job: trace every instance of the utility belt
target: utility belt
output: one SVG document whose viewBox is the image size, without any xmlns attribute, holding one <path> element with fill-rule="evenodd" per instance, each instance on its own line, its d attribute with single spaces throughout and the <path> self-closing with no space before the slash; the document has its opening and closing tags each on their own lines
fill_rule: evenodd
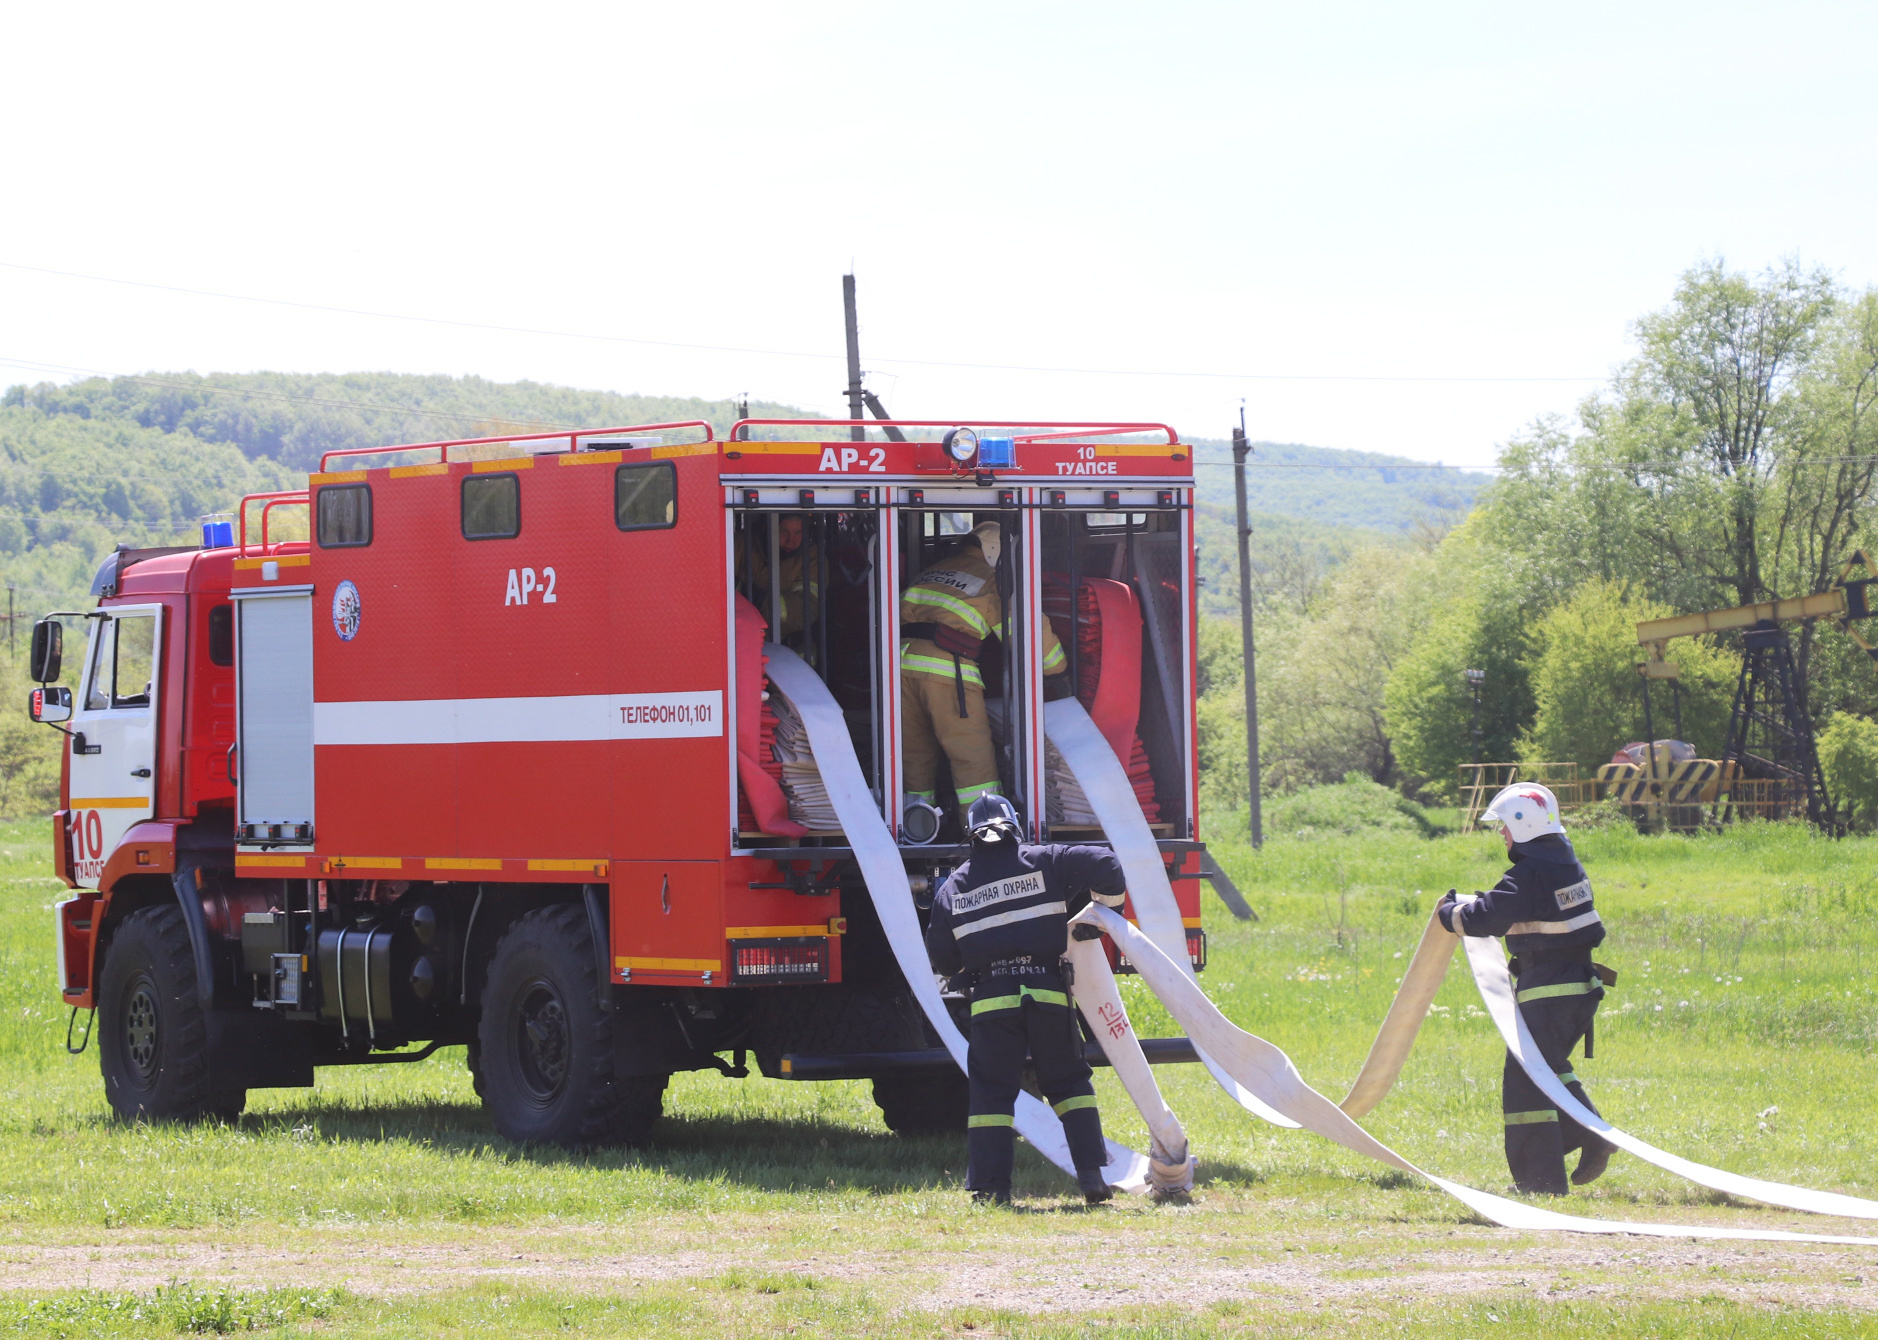
<svg viewBox="0 0 1878 1340">
<path fill-rule="evenodd" d="M 920 639 L 932 642 L 941 650 L 952 656 L 955 673 L 959 716 L 964 719 L 968 716 L 962 658 L 976 662 L 982 651 L 984 640 L 958 628 L 934 622 L 901 623 L 900 634 L 903 639 Z"/>
<path fill-rule="evenodd" d="M 953 976 L 948 983 L 948 988 L 968 995 L 993 979 L 1041 981 L 1045 982 L 1068 981 L 1070 976 L 1068 963 L 1059 958 L 1033 955 L 1018 955 L 996 960 L 980 967 L 967 969 Z"/>
<path fill-rule="evenodd" d="M 1541 966 L 1565 965 L 1582 969 L 1584 982 L 1598 984 L 1586 990 L 1601 1001 L 1605 989 L 1615 988 L 1619 974 L 1613 969 L 1592 959 L 1588 949 L 1554 954 L 1515 955 L 1508 960 L 1508 970 L 1514 981 L 1516 998 L 1523 1005 L 1525 993 L 1518 985 L 1523 968 L 1537 969 Z M 1595 1056 L 1595 1015 L 1587 1021 L 1584 1039 L 1586 1060 Z M 1533 994 L 1553 994 L 1553 988 L 1540 987 Z"/>
<path fill-rule="evenodd" d="M 1542 964 L 1572 964 L 1584 967 L 1590 976 L 1594 976 L 1606 987 L 1615 987 L 1618 975 L 1615 970 L 1593 960 L 1589 949 L 1584 950 L 1542 954 L 1530 952 L 1514 955 L 1508 959 L 1508 971 L 1517 980 L 1522 970 L 1522 965 L 1536 967 Z"/>
</svg>

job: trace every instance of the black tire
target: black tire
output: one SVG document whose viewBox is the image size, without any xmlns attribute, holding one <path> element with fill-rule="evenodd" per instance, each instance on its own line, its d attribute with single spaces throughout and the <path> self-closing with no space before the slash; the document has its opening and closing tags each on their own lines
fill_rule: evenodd
<svg viewBox="0 0 1878 1340">
<path fill-rule="evenodd" d="M 208 1117 L 235 1118 L 246 1104 L 246 1089 L 217 1085 L 213 1073 L 206 1013 L 198 996 L 194 955 L 182 913 L 176 906 L 159 905 L 142 909 L 126 918 L 113 935 L 101 975 L 98 997 L 98 1044 L 107 1100 L 121 1120 L 189 1121 Z"/>
<path fill-rule="evenodd" d="M 515 922 L 500 940 L 490 965 L 475 1051 L 482 1099 L 499 1133 L 514 1141 L 578 1147 L 604 1143 L 644 1141 L 661 1113 L 666 1075 L 622 1079 L 616 1075 L 617 1017 L 599 1005 L 596 960 L 584 907 L 559 905 L 530 912 Z"/>
<path fill-rule="evenodd" d="M 913 1136 L 962 1134 L 966 1129 L 968 1112 L 968 1082 L 962 1072 L 953 1071 L 941 1074 L 894 1074 L 878 1076 L 873 1080 L 873 1097 L 888 1128 L 897 1134 Z"/>
</svg>

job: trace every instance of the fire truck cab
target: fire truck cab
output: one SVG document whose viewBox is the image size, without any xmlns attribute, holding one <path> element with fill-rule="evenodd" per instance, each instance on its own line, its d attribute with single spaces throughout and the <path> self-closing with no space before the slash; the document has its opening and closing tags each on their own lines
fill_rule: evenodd
<svg viewBox="0 0 1878 1340">
<path fill-rule="evenodd" d="M 36 627 L 34 717 L 67 732 L 54 861 L 72 896 L 57 905 L 60 991 L 73 1009 L 92 1009 L 109 1103 L 124 1118 L 237 1114 L 251 1088 L 310 1085 L 319 1066 L 412 1061 L 460 1044 L 496 1128 L 509 1138 L 577 1143 L 644 1138 L 675 1071 L 871 1080 L 888 1126 L 907 1132 L 964 1128 L 964 1082 L 912 1000 L 791 704 L 765 682 L 765 659 L 786 647 L 813 668 L 840 709 L 879 824 L 895 835 L 919 907 L 969 852 L 942 773 L 935 806 L 907 805 L 903 773 L 902 596 L 922 571 L 995 522 L 1002 615 L 979 659 L 1002 793 L 1015 802 L 1032 842 L 1103 842 L 1093 812 L 1043 732 L 1046 627 L 1066 652 L 1069 682 L 1117 753 L 1170 871 L 1196 967 L 1205 959 L 1198 890 L 1194 532 L 1190 449 L 1159 424 L 1022 425 L 743 420 L 722 440 L 703 422 L 391 447 L 328 457 L 303 491 L 244 499 L 235 533 L 207 534 L 202 548 L 117 551 L 99 572 L 75 691 L 59 690 L 59 623 Z M 298 512 L 307 538 L 279 538 Z"/>
</svg>

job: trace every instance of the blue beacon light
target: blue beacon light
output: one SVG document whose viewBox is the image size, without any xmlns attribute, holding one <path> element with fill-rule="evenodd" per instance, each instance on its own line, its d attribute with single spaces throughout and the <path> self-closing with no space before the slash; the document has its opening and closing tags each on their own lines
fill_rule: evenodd
<svg viewBox="0 0 1878 1340">
<path fill-rule="evenodd" d="M 993 469 L 1000 468 L 1014 468 L 1016 464 L 1014 439 L 1009 437 L 980 437 L 979 442 L 978 463 L 981 467 Z"/>
</svg>

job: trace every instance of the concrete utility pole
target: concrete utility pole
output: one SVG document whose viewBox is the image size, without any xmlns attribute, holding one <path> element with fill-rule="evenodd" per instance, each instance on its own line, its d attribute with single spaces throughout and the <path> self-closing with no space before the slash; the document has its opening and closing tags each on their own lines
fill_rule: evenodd
<svg viewBox="0 0 1878 1340">
<path fill-rule="evenodd" d="M 851 273 L 843 276 L 843 296 L 846 332 L 846 351 L 848 371 L 847 399 L 850 419 L 858 421 L 865 417 L 864 400 L 858 343 L 858 325 L 856 303 L 855 276 Z M 858 424 L 850 428 L 851 440 L 857 442 L 865 441 L 866 429 Z"/>
<path fill-rule="evenodd" d="M 1232 446 L 1235 469 L 1235 491 L 1242 633 L 1243 675 L 1245 694 L 1249 791 L 1250 837 L 1254 848 L 1262 847 L 1261 772 L 1259 752 L 1254 630 L 1253 625 L 1249 547 L 1250 532 L 1246 488 L 1246 458 L 1250 450 L 1244 420 L 1244 407 L 1242 402 L 1239 425 L 1233 430 Z"/>
</svg>

